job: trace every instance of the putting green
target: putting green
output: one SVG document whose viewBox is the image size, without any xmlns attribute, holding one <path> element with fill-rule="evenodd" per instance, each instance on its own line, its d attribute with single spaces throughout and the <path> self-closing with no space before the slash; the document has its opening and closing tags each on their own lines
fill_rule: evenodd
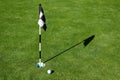
<svg viewBox="0 0 120 80">
<path fill-rule="evenodd" d="M 120 42 L 120 34 L 119 36 L 120 30 L 120 1 L 118 0 L 48 0 L 28 0 L 11 0 L 13 1 L 7 0 L 2 0 L 0 3 L 0 80 L 119 80 L 120 78 L 120 48 L 119 44 Z M 41 3 L 44 9 L 47 21 L 47 28 L 46 32 L 42 30 L 42 60 L 43 62 L 52 57 L 72 46 L 87 38 L 92 35 L 95 35 L 95 37 L 87 47 L 81 44 L 65 52 L 61 55 L 45 63 L 45 68 L 38 69 L 35 66 L 38 61 L 39 56 L 38 49 L 38 23 L 37 25 L 38 17 L 38 4 Z M 56 71 L 52 75 L 48 75 L 47 72 L 48 69 Z"/>
</svg>

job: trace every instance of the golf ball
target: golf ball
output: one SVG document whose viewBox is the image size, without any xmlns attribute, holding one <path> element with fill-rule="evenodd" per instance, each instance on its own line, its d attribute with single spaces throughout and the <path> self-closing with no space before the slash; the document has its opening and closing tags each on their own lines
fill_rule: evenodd
<svg viewBox="0 0 120 80">
<path fill-rule="evenodd" d="M 48 70 L 47 73 L 50 74 L 51 74 L 51 70 Z"/>
<path fill-rule="evenodd" d="M 55 71 L 51 70 L 47 70 L 48 75 L 49 74 L 51 74 Z"/>
</svg>

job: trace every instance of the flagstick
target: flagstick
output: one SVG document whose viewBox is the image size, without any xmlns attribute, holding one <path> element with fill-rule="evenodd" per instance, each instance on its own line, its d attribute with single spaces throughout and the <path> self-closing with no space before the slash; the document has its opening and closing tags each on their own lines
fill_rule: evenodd
<svg viewBox="0 0 120 80">
<path fill-rule="evenodd" d="M 39 25 L 39 62 L 41 62 L 41 27 Z"/>
</svg>

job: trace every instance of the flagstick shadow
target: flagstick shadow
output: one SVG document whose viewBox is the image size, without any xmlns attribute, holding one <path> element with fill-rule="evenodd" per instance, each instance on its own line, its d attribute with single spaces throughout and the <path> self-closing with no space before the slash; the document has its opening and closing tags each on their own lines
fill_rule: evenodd
<svg viewBox="0 0 120 80">
<path fill-rule="evenodd" d="M 59 56 L 64 53 L 77 46 L 81 44 L 82 43 L 83 43 L 85 47 L 94 39 L 95 35 L 93 35 L 84 40 L 72 46 L 67 49 L 66 49 L 63 51 L 54 56 L 50 58 L 43 62 L 45 63 L 53 59 L 58 56 Z"/>
<path fill-rule="evenodd" d="M 47 59 L 49 60 L 44 61 L 44 63 L 49 61 L 58 56 L 64 53 L 69 50 L 82 43 L 83 41 L 76 44 L 65 50 L 56 55 L 51 58 Z"/>
</svg>

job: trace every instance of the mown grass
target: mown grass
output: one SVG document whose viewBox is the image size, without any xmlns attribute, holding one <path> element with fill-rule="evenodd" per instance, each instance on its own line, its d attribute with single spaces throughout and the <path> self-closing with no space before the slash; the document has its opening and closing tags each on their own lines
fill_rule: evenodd
<svg viewBox="0 0 120 80">
<path fill-rule="evenodd" d="M 24 0 L 25 1 L 15 0 L 11 1 L 9 0 L 0 1 L 0 58 L 0 80 L 120 80 L 120 56 L 119 51 L 120 35 L 119 36 L 120 28 L 119 29 L 120 22 L 120 2 L 119 0 L 113 1 L 115 0 L 75 0 L 77 1 L 71 0 L 43 0 L 39 1 L 29 0 L 30 1 Z M 65 50 L 75 44 L 94 34 L 95 38 L 86 48 L 81 44 L 73 48 L 59 56 L 47 62 L 46 63 L 46 67 L 41 69 L 36 68 L 35 65 L 38 61 L 38 27 L 37 23 L 38 15 L 38 4 L 42 2 L 47 20 L 47 25 L 48 27 L 46 32 L 42 31 L 42 60 L 44 61 Z M 48 69 L 52 69 L 55 71 L 52 75 L 48 75 L 47 72 Z"/>
</svg>

